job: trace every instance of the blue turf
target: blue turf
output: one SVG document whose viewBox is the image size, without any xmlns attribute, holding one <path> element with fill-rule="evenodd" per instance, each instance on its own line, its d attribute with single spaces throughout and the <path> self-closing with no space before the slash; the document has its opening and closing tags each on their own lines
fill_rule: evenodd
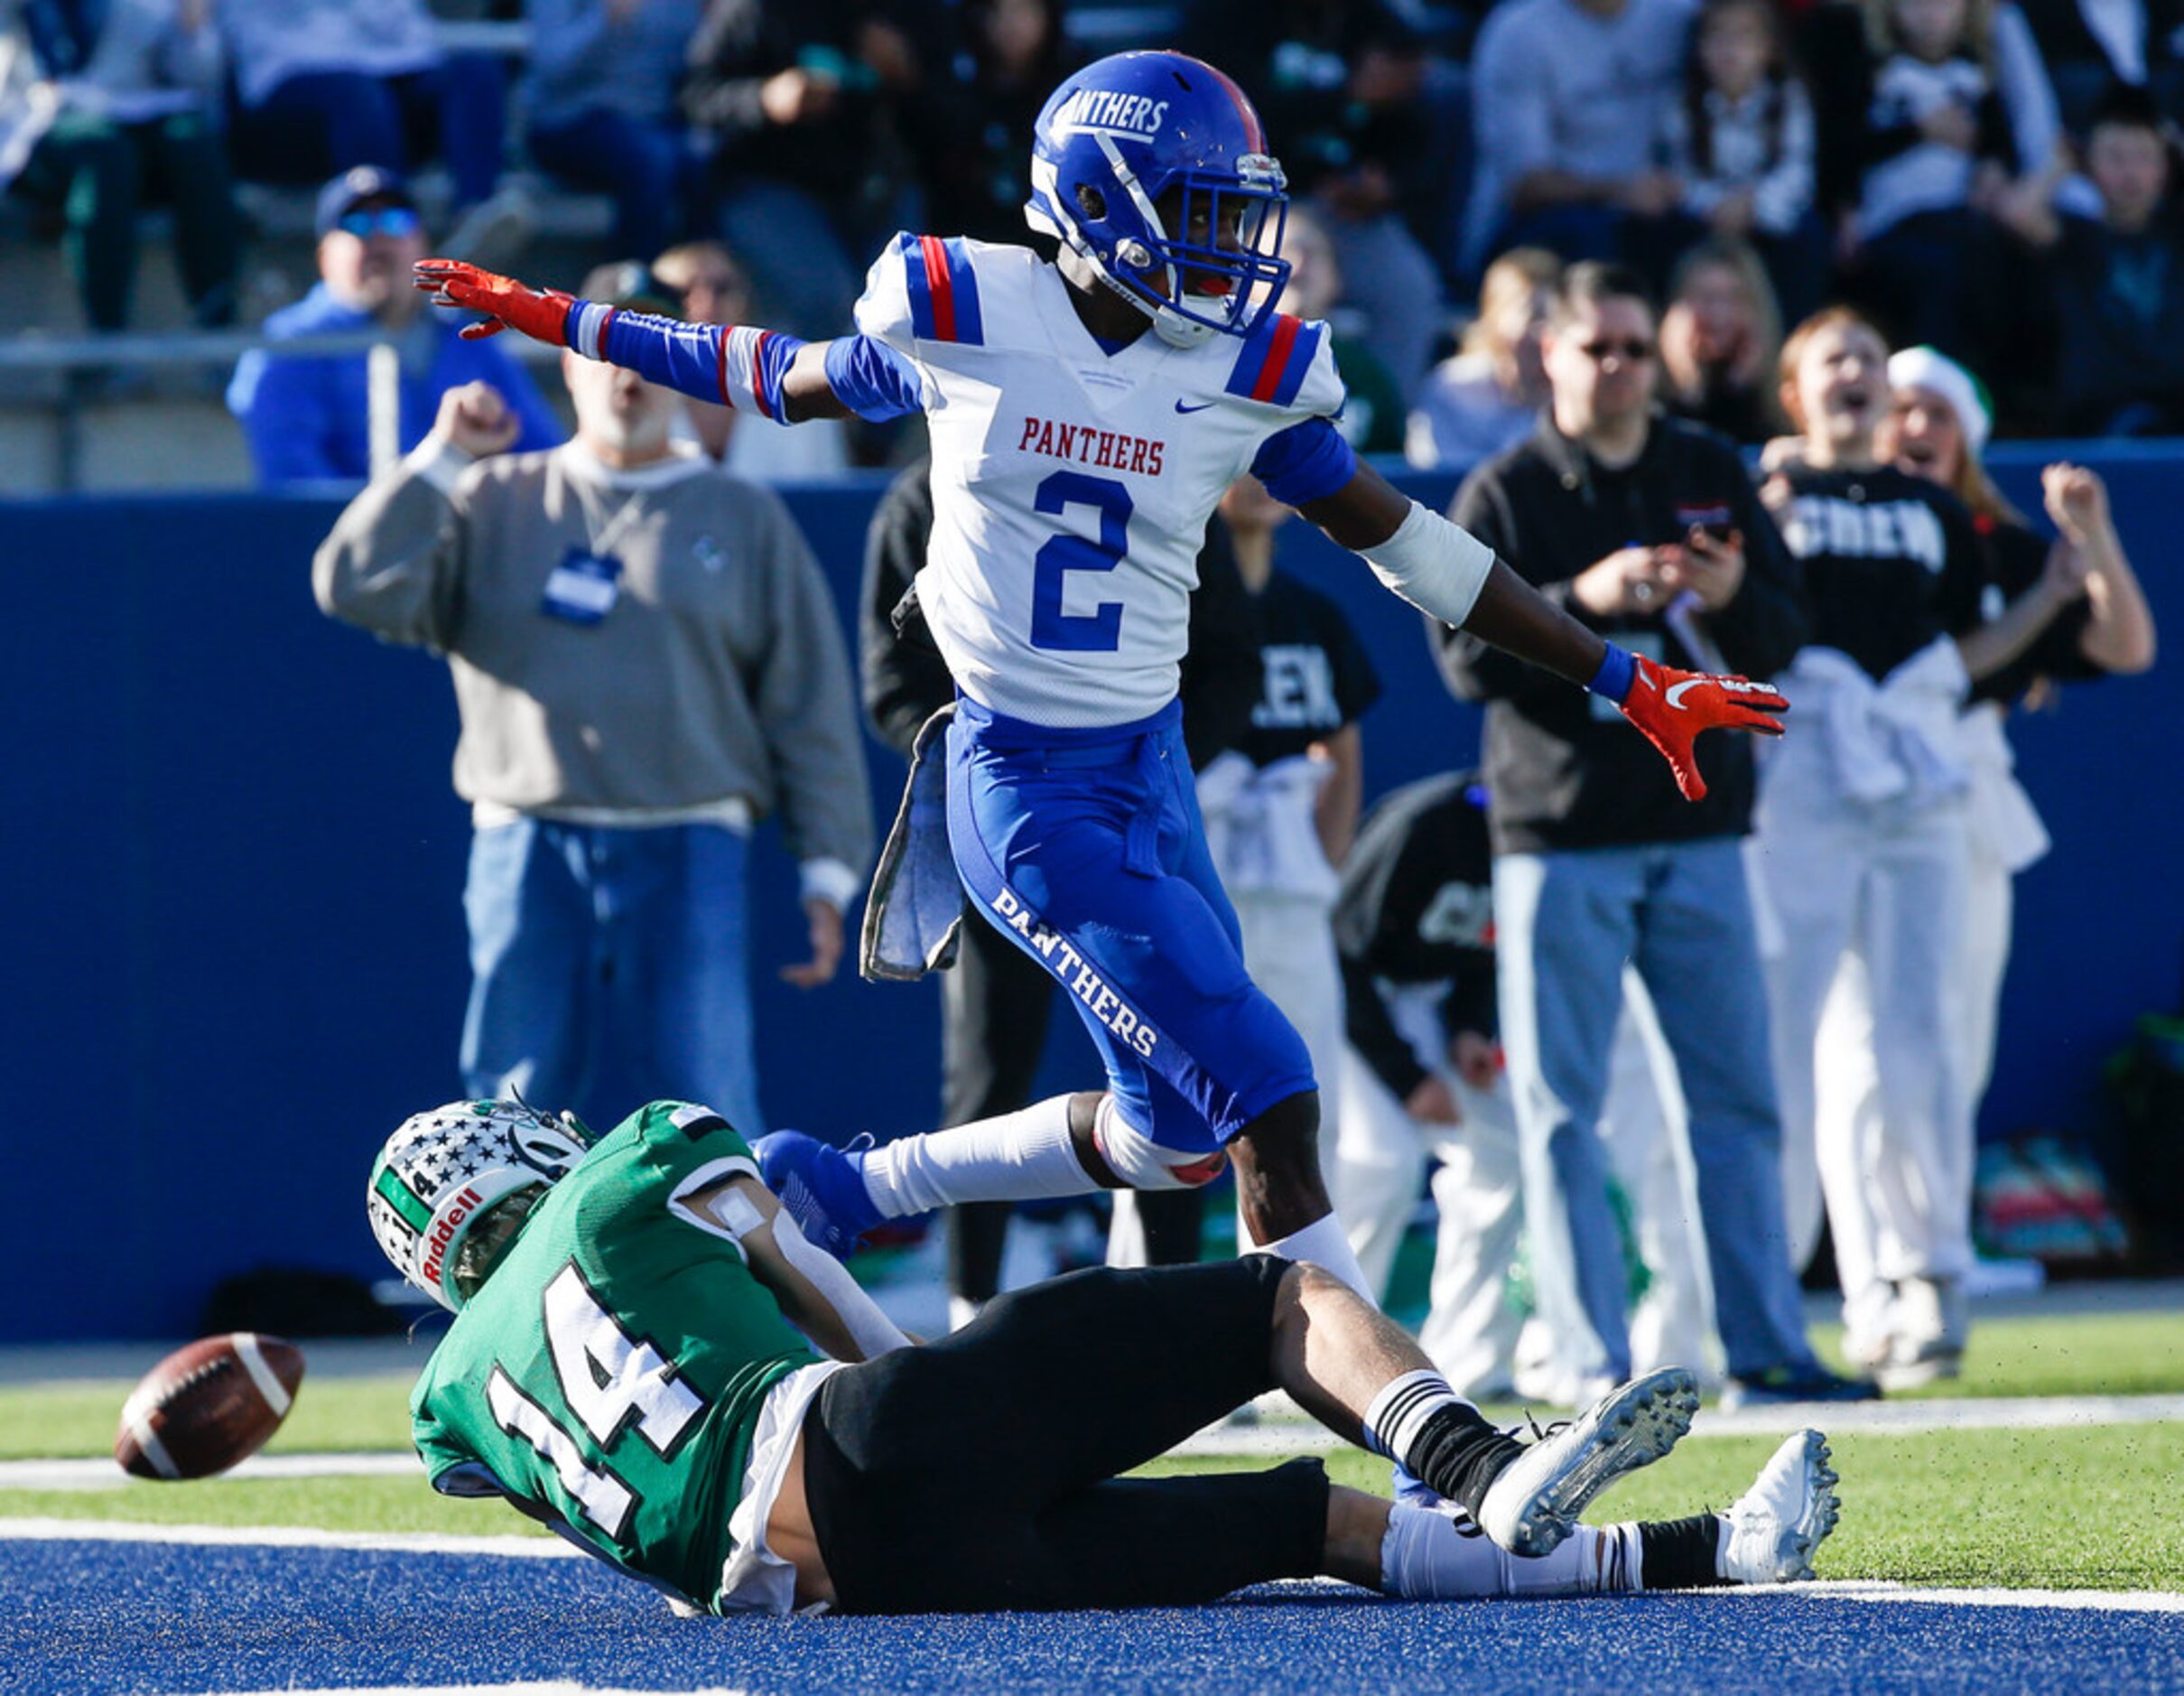
<svg viewBox="0 0 2184 1696">
<path fill-rule="evenodd" d="M 1448 1688 L 1467 1692 L 1612 1686 L 1640 1690 L 2173 1690 L 2184 1686 L 2184 1617 L 1795 1598 L 1627 1598 L 1553 1602 L 1400 1606 L 1343 1591 L 1259 1591 L 1216 1607 L 1185 1611 L 888 1620 L 677 1621 L 650 1592 L 587 1562 L 210 1546 L 21 1542 L 0 1543 L 0 1690 L 62 1692 L 232 1691 L 287 1685 L 432 1684 L 559 1678 L 651 1690 L 731 1684 L 758 1691 L 1011 1689 L 1304 1692 Z"/>
</svg>

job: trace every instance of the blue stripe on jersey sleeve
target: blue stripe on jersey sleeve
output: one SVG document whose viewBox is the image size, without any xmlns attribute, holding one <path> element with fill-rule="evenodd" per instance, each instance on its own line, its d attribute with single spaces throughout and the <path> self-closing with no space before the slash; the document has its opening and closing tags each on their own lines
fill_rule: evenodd
<svg viewBox="0 0 2184 1696">
<path fill-rule="evenodd" d="M 646 313 L 618 310 L 608 322 L 599 352 L 607 362 L 636 370 L 648 379 L 704 400 L 720 404 L 723 398 L 720 388 L 720 338 L 728 332 L 720 327 L 690 323 Z"/>
<path fill-rule="evenodd" d="M 982 320 L 976 275 L 963 238 L 946 238 L 943 244 L 953 284 L 955 315 L 955 340 L 967 345 L 983 345 Z"/>
<path fill-rule="evenodd" d="M 1267 321 L 1247 340 L 1236 361 L 1226 387 L 1226 393 L 1249 397 L 1253 392 L 1271 347 L 1273 330 L 1279 321 L 1278 314 L 1269 314 Z"/>
<path fill-rule="evenodd" d="M 1260 444 L 1250 469 L 1277 500 L 1298 508 L 1338 492 L 1356 476 L 1356 460 L 1352 449 L 1329 419 L 1315 416 L 1276 433 Z"/>
<path fill-rule="evenodd" d="M 925 265 L 921 240 L 916 235 L 906 232 L 897 238 L 897 247 L 902 257 L 911 312 L 913 335 L 921 340 L 933 340 L 935 331 L 935 320 L 931 289 Z"/>
<path fill-rule="evenodd" d="M 1273 403 L 1285 407 L 1293 405 L 1317 355 L 1324 332 L 1324 323 L 1306 322 L 1302 325 L 1287 352 L 1287 362 L 1273 396 Z"/>
</svg>

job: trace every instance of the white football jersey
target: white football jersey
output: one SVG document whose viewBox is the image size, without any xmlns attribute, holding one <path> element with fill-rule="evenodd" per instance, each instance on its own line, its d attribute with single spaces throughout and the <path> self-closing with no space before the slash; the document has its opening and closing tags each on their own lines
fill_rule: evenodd
<svg viewBox="0 0 2184 1696">
<path fill-rule="evenodd" d="M 1073 728 L 1130 722 L 1156 713 L 1175 698 L 1205 523 L 1228 486 L 1250 466 L 1268 436 L 1309 417 L 1337 414 L 1343 396 L 1324 325 L 1275 313 L 1248 340 L 1219 335 L 1193 349 L 1174 349 L 1149 331 L 1112 356 L 1083 328 L 1058 270 L 1022 247 L 904 234 L 874 264 L 855 314 L 859 330 L 904 355 L 917 370 L 932 441 L 933 536 L 916 589 L 925 619 L 960 690 L 991 711 L 1045 725 Z"/>
</svg>

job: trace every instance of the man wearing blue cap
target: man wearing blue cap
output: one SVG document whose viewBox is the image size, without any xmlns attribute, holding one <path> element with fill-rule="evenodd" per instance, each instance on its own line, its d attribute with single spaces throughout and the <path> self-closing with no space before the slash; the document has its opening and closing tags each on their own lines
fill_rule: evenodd
<svg viewBox="0 0 2184 1696">
<path fill-rule="evenodd" d="M 422 219 L 406 183 L 397 174 L 376 166 L 358 166 L 329 182 L 319 196 L 316 222 L 321 281 L 302 300 L 269 316 L 262 331 L 269 341 L 378 329 L 393 340 L 400 356 L 399 447 L 407 452 L 431 431 L 441 394 L 472 381 L 487 381 L 503 396 L 521 426 L 515 446 L 523 452 L 553 446 L 566 434 L 522 368 L 497 346 L 462 340 L 441 312 L 423 311 L 407 282 L 410 266 L 427 252 Z M 274 486 L 316 480 L 361 480 L 371 475 L 366 354 L 283 357 L 255 349 L 242 358 L 228 391 L 228 405 L 245 428 L 261 485 Z"/>
</svg>

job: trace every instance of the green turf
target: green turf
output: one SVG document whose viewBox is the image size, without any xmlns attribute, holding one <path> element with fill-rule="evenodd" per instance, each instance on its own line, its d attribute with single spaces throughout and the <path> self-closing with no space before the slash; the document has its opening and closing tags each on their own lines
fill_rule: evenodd
<svg viewBox="0 0 2184 1696">
<path fill-rule="evenodd" d="M 383 1450 L 408 1446 L 407 1399 L 414 1377 L 406 1373 L 305 1382 L 290 1416 L 272 1442 L 271 1452 L 344 1452 Z M 120 1409 L 131 1386 L 123 1383 L 82 1382 L 0 1390 L 0 1458 L 79 1457 L 108 1453 L 114 1441 Z"/>
<path fill-rule="evenodd" d="M 2071 1430 L 1979 1430 L 1908 1436 L 1845 1436 L 1834 1442 L 1845 1506 L 1844 1520 L 1821 1564 L 1823 1577 L 1895 1580 L 1930 1585 L 2184 1590 L 2184 1523 L 2171 1507 L 2184 1491 L 2184 1426 L 2135 1425 Z M 437 1498 L 418 1477 L 230 1480 L 180 1485 L 132 1484 L 104 1491 L 0 1491 L 0 1517 L 45 1516 L 228 1525 L 311 1525 L 332 1530 L 429 1531 L 460 1534 L 530 1534 L 535 1527 L 498 1505 Z M 1625 1482 L 1595 1505 L 1594 1520 L 1673 1517 L 1733 1501 L 1773 1448 L 1774 1439 L 1693 1437 L 1660 1465 Z M 1345 1451 L 1329 1458 L 1336 1480 L 1367 1489 L 1384 1487 L 1386 1463 Z M 1153 1472 L 1254 1469 L 1262 1460 L 1193 1460 L 1159 1463 Z"/>
<path fill-rule="evenodd" d="M 497 1501 L 453 1499 L 432 1491 L 420 1467 L 414 1477 L 348 1477 L 209 1480 L 193 1483 L 153 1483 L 125 1479 L 119 1489 L 0 1491 L 0 1518 L 46 1517 L 175 1524 L 235 1526 L 306 1526 L 325 1530 L 482 1535 L 551 1535 L 544 1529 Z"/>
<path fill-rule="evenodd" d="M 2184 1313 L 2130 1313 L 1993 1320 L 1975 1325 L 1962 1377 L 1890 1398 L 1989 1397 L 2184 1393 Z M 1815 1344 L 1840 1364 L 1840 1326 L 1815 1327 Z"/>
<path fill-rule="evenodd" d="M 1994 1320 L 1976 1327 L 1965 1376 L 1919 1393 L 1926 1395 L 2008 1396 L 2184 1393 L 2184 1317 L 2159 1313 Z M 402 1375 L 307 1381 L 289 1420 L 274 1440 L 274 1451 L 316 1452 L 398 1449 L 408 1444 L 406 1404 L 411 1377 Z M 64 1384 L 0 1390 L 0 1458 L 86 1456 L 108 1452 L 127 1384 Z M 1817 1340 L 1832 1348 L 1834 1333 L 1823 1329 Z"/>
</svg>

